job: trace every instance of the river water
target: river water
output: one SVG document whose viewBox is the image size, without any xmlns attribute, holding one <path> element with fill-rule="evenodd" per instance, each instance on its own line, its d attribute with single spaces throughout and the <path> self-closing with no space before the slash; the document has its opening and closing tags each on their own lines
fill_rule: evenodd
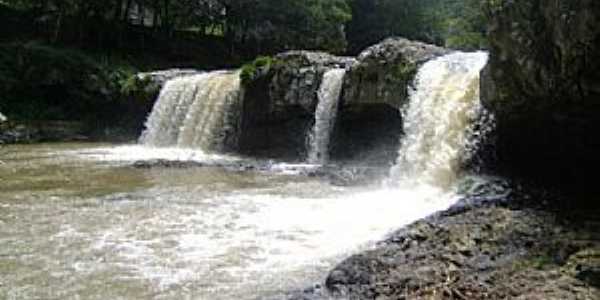
<svg viewBox="0 0 600 300">
<path fill-rule="evenodd" d="M 482 114 L 479 98 L 479 72 L 487 60 L 486 53 L 455 53 L 426 62 L 420 69 L 407 106 L 403 108 L 404 136 L 395 167 L 377 173 L 389 175 L 352 186 L 335 186 L 326 177 L 306 175 L 318 165 L 300 165 L 223 155 L 209 155 L 186 147 L 217 152 L 235 127 L 229 116 L 239 102 L 239 79 L 236 73 L 217 72 L 176 79 L 164 88 L 147 123 L 147 130 L 142 136 L 141 145 L 60 144 L 5 146 L 0 150 L 0 299 L 281 299 L 290 292 L 323 280 L 328 270 L 345 257 L 369 247 L 395 229 L 450 206 L 459 198 L 454 192 L 462 176 L 461 161 L 469 157 L 486 131 L 474 132 L 485 124 L 474 126 Z M 196 162 L 205 166 L 136 168 L 136 162 L 157 159 Z M 328 140 L 329 126 L 316 126 L 324 141 Z M 322 143 L 320 158 L 326 157 L 327 143 Z M 341 83 L 341 70 L 331 83 Z M 260 168 L 238 168 L 255 165 Z M 337 96 L 324 97 L 335 101 Z"/>
<path fill-rule="evenodd" d="M 348 255 L 366 247 L 398 227 L 451 205 L 457 198 L 434 188 L 417 188 L 403 191 L 384 188 L 376 181 L 369 185 L 346 187 L 333 186 L 324 180 L 305 176 L 296 171 L 300 166 L 273 163 L 270 170 L 237 172 L 222 167 L 166 168 L 139 169 L 132 166 L 134 161 L 154 159 L 191 160 L 225 164 L 239 162 L 241 158 L 180 149 L 155 149 L 142 147 L 93 144 L 5 145 L 0 151 L 0 297 L 4 299 L 250 299 L 279 298 L 291 290 L 300 289 L 322 280 L 332 266 Z"/>
</svg>

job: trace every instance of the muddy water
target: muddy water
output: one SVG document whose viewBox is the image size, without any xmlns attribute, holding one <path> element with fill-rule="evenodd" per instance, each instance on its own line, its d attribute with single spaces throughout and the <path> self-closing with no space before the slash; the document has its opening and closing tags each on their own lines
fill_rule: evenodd
<svg viewBox="0 0 600 300">
<path fill-rule="evenodd" d="M 235 172 L 213 167 L 171 169 L 167 168 L 137 169 L 131 166 L 134 161 L 157 158 L 200 161 L 239 162 L 240 158 L 225 156 L 210 156 L 199 152 L 177 149 L 155 150 L 138 146 L 123 146 L 88 144 L 49 144 L 45 145 L 7 146 L 0 148 L 0 280 L 0 299 L 247 299 L 278 298 L 293 290 L 323 279 L 327 270 L 346 255 L 365 247 L 394 229 L 452 204 L 456 197 L 430 187 L 417 187 L 410 190 L 389 190 L 376 186 L 337 187 L 321 180 L 286 171 L 286 164 L 279 164 L 271 171 Z"/>
</svg>

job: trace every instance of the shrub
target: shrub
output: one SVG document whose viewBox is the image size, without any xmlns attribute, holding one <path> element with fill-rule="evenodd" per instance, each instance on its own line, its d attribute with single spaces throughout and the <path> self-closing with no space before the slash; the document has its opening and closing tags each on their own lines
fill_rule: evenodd
<svg viewBox="0 0 600 300">
<path fill-rule="evenodd" d="M 253 61 L 242 66 L 240 76 L 241 82 L 245 85 L 256 79 L 259 75 L 265 73 L 276 63 L 276 59 L 272 57 L 268 56 L 260 56 Z"/>
</svg>

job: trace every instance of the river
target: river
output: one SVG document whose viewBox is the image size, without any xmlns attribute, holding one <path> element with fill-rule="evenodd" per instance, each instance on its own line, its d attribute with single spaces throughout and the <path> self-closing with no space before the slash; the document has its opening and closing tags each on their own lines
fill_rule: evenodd
<svg viewBox="0 0 600 300">
<path fill-rule="evenodd" d="M 148 298 L 163 299 L 252 299 L 276 298 L 323 280 L 327 270 L 349 254 L 368 247 L 394 229 L 452 204 L 456 198 L 434 189 L 395 190 L 384 188 L 375 180 L 372 184 L 349 187 L 336 186 L 323 179 L 307 176 L 297 170 L 304 167 L 270 162 L 270 170 L 250 171 L 234 171 L 221 167 L 162 168 L 134 168 L 133 163 L 140 160 L 163 159 L 220 162 L 223 166 L 246 159 L 223 155 L 206 155 L 201 152 L 181 149 L 154 149 L 146 147 L 72 143 L 6 146 L 1 149 L 0 188 L 0 298 L 11 299 L 124 299 Z"/>
</svg>

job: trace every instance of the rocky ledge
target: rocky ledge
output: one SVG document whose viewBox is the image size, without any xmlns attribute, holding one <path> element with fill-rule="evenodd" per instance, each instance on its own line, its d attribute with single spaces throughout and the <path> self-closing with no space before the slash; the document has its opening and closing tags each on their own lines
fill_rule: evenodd
<svg viewBox="0 0 600 300">
<path fill-rule="evenodd" d="M 292 299 L 506 299 L 600 299 L 600 215 L 597 211 L 531 206 L 533 200 L 548 198 L 546 194 L 532 195 L 515 193 L 498 199 L 467 198 L 451 209 L 415 223 L 393 234 L 377 245 L 374 249 L 357 254 L 343 261 L 330 272 L 325 283 L 293 295 Z M 549 203 L 558 203 L 554 198 Z"/>
<path fill-rule="evenodd" d="M 385 40 L 368 48 L 359 54 L 357 58 L 357 63 L 351 65 L 344 82 L 343 106 L 352 106 L 357 107 L 370 104 L 385 104 L 395 108 L 400 108 L 408 98 L 408 89 L 420 65 L 436 57 L 448 54 L 450 50 L 432 45 L 397 37 L 385 39 Z"/>
<path fill-rule="evenodd" d="M 597 154 L 600 150 L 597 133 L 600 128 L 600 75 L 600 2 L 595 0 L 523 0 L 519 1 L 505 0 L 483 1 L 489 22 L 490 61 L 482 76 L 481 90 L 483 104 L 496 115 L 497 127 L 495 149 L 498 159 L 497 166 L 511 176 L 520 175 L 564 186 L 569 182 L 579 190 L 588 188 L 593 191 L 595 174 L 600 166 L 600 158 Z"/>
<path fill-rule="evenodd" d="M 175 160 L 155 159 L 153 160 L 143 160 L 135 162 L 130 166 L 136 169 L 179 169 L 202 168 L 215 168 L 224 169 L 231 172 L 256 172 L 288 174 L 292 175 L 319 178 L 333 185 L 343 186 L 369 185 L 386 176 L 388 172 L 386 168 L 359 166 L 329 165 L 325 166 L 300 164 L 282 164 L 272 161 L 243 160 L 202 162 L 185 160 L 186 161 Z"/>
<path fill-rule="evenodd" d="M 347 70 L 340 98 L 339 112 L 333 139 L 332 152 L 334 158 L 370 160 L 371 153 L 387 153 L 383 159 L 373 159 L 380 161 L 391 161 L 395 156 L 402 129 L 402 124 L 399 108 L 407 101 L 409 85 L 412 81 L 420 65 L 431 59 L 449 53 L 447 49 L 401 38 L 389 38 L 365 50 L 356 58 L 334 56 L 323 52 L 303 51 L 291 51 L 280 54 L 261 64 L 245 84 L 242 132 L 240 142 L 241 152 L 254 155 L 286 156 L 294 158 L 302 158 L 305 154 L 306 134 L 314 121 L 314 114 L 318 101 L 318 93 L 323 74 L 334 68 L 343 68 Z M 361 157 L 351 156 L 346 150 L 350 148 Z M 382 152 L 381 145 L 385 147 Z"/>
<path fill-rule="evenodd" d="M 86 132 L 84 124 L 80 122 L 56 121 L 49 121 L 29 122 L 23 123 L 15 122 L 9 121 L 0 122 L 0 144 L 25 143 L 47 142 L 66 141 L 81 141 L 88 140 L 89 136 L 85 134 Z"/>
</svg>

